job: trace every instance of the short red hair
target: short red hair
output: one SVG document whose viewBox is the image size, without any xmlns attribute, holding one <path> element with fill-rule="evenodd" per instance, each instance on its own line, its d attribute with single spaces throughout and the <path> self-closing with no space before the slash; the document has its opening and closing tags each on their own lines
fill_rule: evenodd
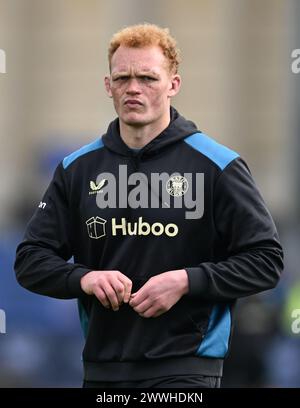
<svg viewBox="0 0 300 408">
<path fill-rule="evenodd" d="M 129 26 L 114 34 L 109 44 L 108 53 L 109 65 L 111 69 L 111 59 L 116 50 L 122 45 L 126 47 L 141 48 L 152 46 L 158 46 L 162 49 L 163 55 L 167 58 L 170 72 L 177 73 L 180 60 L 180 52 L 177 46 L 176 40 L 171 36 L 167 28 L 162 28 L 153 24 L 145 23 L 143 24 Z"/>
</svg>

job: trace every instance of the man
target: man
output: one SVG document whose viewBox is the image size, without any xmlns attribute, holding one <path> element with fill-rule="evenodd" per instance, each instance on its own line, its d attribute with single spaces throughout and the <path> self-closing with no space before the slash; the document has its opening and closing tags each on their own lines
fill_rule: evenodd
<svg viewBox="0 0 300 408">
<path fill-rule="evenodd" d="M 232 326 L 232 313 L 237 298 L 273 288 L 279 279 L 283 256 L 275 226 L 246 165 L 239 155 L 200 132 L 193 123 L 184 119 L 170 104 L 171 98 L 179 92 L 181 81 L 178 71 L 179 57 L 175 41 L 167 31 L 154 25 L 144 24 L 125 28 L 113 36 L 109 48 L 110 75 L 105 78 L 106 91 L 113 100 L 118 118 L 112 122 L 103 137 L 71 154 L 59 164 L 47 192 L 27 228 L 24 240 L 18 247 L 15 268 L 19 283 L 33 292 L 59 298 L 78 298 L 81 321 L 87 337 L 83 354 L 84 387 L 219 387 L 224 357 L 227 355 Z M 67 262 L 73 255 L 74 263 Z"/>
</svg>

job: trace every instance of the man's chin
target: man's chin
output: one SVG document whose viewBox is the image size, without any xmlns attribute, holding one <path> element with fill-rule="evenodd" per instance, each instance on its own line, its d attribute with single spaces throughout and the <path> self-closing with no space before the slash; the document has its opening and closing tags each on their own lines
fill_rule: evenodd
<svg viewBox="0 0 300 408">
<path fill-rule="evenodd" d="M 134 115 L 130 116 L 128 115 L 127 117 L 123 118 L 122 118 L 124 123 L 129 126 L 137 127 L 141 127 L 147 124 L 147 121 L 144 119 L 146 118 L 138 117 L 138 115 Z"/>
</svg>

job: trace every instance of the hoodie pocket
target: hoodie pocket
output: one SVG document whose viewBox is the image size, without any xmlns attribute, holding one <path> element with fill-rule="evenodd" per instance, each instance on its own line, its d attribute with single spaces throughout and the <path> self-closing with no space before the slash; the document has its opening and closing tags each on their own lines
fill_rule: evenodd
<svg viewBox="0 0 300 408">
<path fill-rule="evenodd" d="M 200 331 L 204 338 L 204 336 L 207 330 L 208 323 L 211 310 L 211 305 L 206 303 L 193 300 L 187 297 L 183 298 L 183 302 L 186 318 L 190 320 L 194 327 L 196 331 Z"/>
<path fill-rule="evenodd" d="M 185 356 L 191 356 L 195 354 L 204 336 L 207 324 L 207 320 L 202 310 L 194 310 L 191 306 L 189 302 L 183 298 L 178 302 L 167 312 L 156 318 L 152 319 L 151 326 L 151 330 L 146 330 L 147 322 L 145 322 L 145 332 L 147 332 L 148 344 L 144 354 L 146 358 L 161 358 Z"/>
</svg>

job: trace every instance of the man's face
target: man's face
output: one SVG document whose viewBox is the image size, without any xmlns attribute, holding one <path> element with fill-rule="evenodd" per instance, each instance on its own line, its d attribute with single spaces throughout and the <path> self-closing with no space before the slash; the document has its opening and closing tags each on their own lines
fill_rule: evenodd
<svg viewBox="0 0 300 408">
<path fill-rule="evenodd" d="M 178 93 L 180 85 L 180 76 L 169 71 L 168 62 L 161 49 L 157 46 L 153 46 L 145 48 L 135 48 L 120 46 L 113 55 L 111 62 L 111 76 L 105 78 L 105 85 L 109 96 L 113 98 L 115 108 L 121 122 L 129 126 L 140 127 L 150 124 L 158 123 L 169 115 L 170 102 L 170 98 Z"/>
</svg>

